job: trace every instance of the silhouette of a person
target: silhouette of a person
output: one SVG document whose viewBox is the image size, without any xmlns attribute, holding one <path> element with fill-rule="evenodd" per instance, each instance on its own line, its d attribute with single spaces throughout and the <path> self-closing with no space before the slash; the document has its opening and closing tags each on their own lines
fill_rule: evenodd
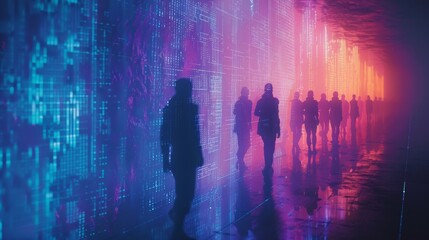
<svg viewBox="0 0 429 240">
<path fill-rule="evenodd" d="M 352 96 L 352 100 L 350 102 L 350 111 L 351 125 L 351 129 L 352 135 L 356 135 L 356 119 L 360 117 L 359 106 L 358 107 L 358 102 L 356 99 L 356 95 L 353 94 Z"/>
<path fill-rule="evenodd" d="M 299 143 L 302 133 L 303 115 L 303 110 L 302 103 L 299 99 L 299 92 L 295 92 L 294 94 L 294 98 L 291 103 L 291 113 L 290 124 L 291 130 L 293 134 L 293 150 L 299 150 Z"/>
<path fill-rule="evenodd" d="M 318 104 L 319 110 L 319 116 L 320 124 L 322 131 L 322 136 L 327 134 L 327 133 L 329 130 L 329 102 L 326 98 L 326 94 L 325 93 L 321 93 L 321 98 Z"/>
<path fill-rule="evenodd" d="M 349 117 L 349 102 L 345 99 L 345 95 L 343 93 L 341 97 L 342 107 L 342 116 L 341 127 L 340 131 L 341 131 L 344 137 L 345 137 L 346 133 L 347 122 Z"/>
<path fill-rule="evenodd" d="M 235 103 L 233 112 L 235 116 L 235 120 L 234 131 L 237 135 L 238 143 L 237 158 L 237 162 L 236 167 L 242 170 L 247 168 L 244 162 L 244 157 L 246 153 L 250 146 L 251 117 L 252 103 L 248 98 L 249 94 L 249 90 L 246 86 L 241 89 L 241 95 L 236 103 Z"/>
<path fill-rule="evenodd" d="M 276 135 L 278 139 L 280 137 L 280 133 L 279 104 L 279 100 L 273 96 L 273 86 L 271 83 L 267 83 L 264 88 L 264 93 L 261 98 L 256 105 L 254 114 L 259 117 L 257 134 L 261 136 L 264 143 L 264 152 L 265 166 L 263 172 L 264 174 L 268 174 L 272 173 L 272 168 L 273 158 L 275 147 Z"/>
<path fill-rule="evenodd" d="M 378 118 L 379 108 L 379 102 L 377 97 L 374 97 L 373 104 L 373 118 L 375 122 L 375 125 L 377 125 Z"/>
<path fill-rule="evenodd" d="M 316 141 L 317 137 L 316 134 L 317 130 L 317 126 L 319 123 L 318 103 L 317 102 L 314 98 L 314 94 L 312 90 L 308 91 L 307 97 L 303 104 L 305 120 L 304 120 L 307 137 L 308 153 L 316 153 Z M 311 149 L 311 144 L 313 147 L 313 149 Z"/>
<path fill-rule="evenodd" d="M 339 131 L 340 124 L 342 120 L 342 104 L 338 97 L 338 92 L 334 90 L 332 99 L 330 102 L 330 112 L 329 114 L 332 132 L 332 141 L 334 146 L 338 145 Z"/>
<path fill-rule="evenodd" d="M 361 124 L 361 123 L 365 113 L 364 110 L 365 109 L 364 102 L 361 98 L 361 96 L 359 96 L 357 101 L 358 103 L 359 113 L 358 124 L 360 128 Z"/>
<path fill-rule="evenodd" d="M 367 121 L 367 125 L 370 126 L 371 124 L 372 117 L 373 111 L 373 102 L 370 97 L 369 94 L 366 101 L 366 107 Z"/>
<path fill-rule="evenodd" d="M 164 172 L 172 171 L 175 181 L 175 188 L 176 196 L 173 207 L 168 214 L 175 224 L 173 239 L 190 239 L 183 230 L 184 220 L 190 209 L 194 196 L 196 181 L 196 172 L 197 168 L 203 165 L 203 158 L 200 143 L 200 137 L 198 113 L 198 106 L 192 102 L 192 81 L 188 78 L 180 78 L 175 83 L 175 94 L 169 101 L 163 110 L 163 118 L 160 135 L 161 148 L 163 157 L 163 168 Z"/>
</svg>

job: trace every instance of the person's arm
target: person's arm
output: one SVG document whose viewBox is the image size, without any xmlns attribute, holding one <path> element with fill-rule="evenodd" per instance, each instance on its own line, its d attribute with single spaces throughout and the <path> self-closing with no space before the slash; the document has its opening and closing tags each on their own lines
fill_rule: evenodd
<svg viewBox="0 0 429 240">
<path fill-rule="evenodd" d="M 251 121 L 252 123 L 251 117 L 252 119 L 252 115 L 251 113 L 252 109 L 252 105 L 253 105 L 251 101 L 249 99 L 249 110 L 247 114 L 248 116 L 248 124 L 247 122 L 248 126 L 248 129 L 251 130 L 252 128 Z"/>
<path fill-rule="evenodd" d="M 258 101 L 255 108 L 254 115 L 256 116 L 260 116 L 261 114 L 261 110 L 260 101 Z"/>
<path fill-rule="evenodd" d="M 171 140 L 171 127 L 170 118 L 169 114 L 168 107 L 163 108 L 163 117 L 160 132 L 160 137 L 161 151 L 163 158 L 163 171 L 167 173 L 170 169 L 170 165 L 169 156 Z"/>
<path fill-rule="evenodd" d="M 277 136 L 277 138 L 280 138 L 280 126 L 279 109 L 279 101 L 276 97 L 275 101 L 276 105 L 275 106 L 275 115 L 276 113 L 275 119 L 276 123 L 275 124 Z"/>
<path fill-rule="evenodd" d="M 198 105 L 195 105 L 194 114 L 194 121 L 195 135 L 196 159 L 196 165 L 197 167 L 201 167 L 204 163 L 201 144 L 200 139 L 200 133 L 199 114 Z"/>
<path fill-rule="evenodd" d="M 318 103 L 319 102 L 315 101 L 315 115 L 317 122 L 318 125 L 319 123 L 319 112 Z"/>
</svg>

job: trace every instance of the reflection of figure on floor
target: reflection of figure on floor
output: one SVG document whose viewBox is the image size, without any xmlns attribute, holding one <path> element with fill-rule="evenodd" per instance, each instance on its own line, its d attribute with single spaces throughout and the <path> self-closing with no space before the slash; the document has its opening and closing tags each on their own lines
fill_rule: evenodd
<svg viewBox="0 0 429 240">
<path fill-rule="evenodd" d="M 338 145 L 339 135 L 339 127 L 342 120 L 342 107 L 341 100 L 339 100 L 338 96 L 338 92 L 334 91 L 333 94 L 332 100 L 330 102 L 330 110 L 329 114 L 332 132 L 332 138 L 333 146 L 334 146 Z"/>
<path fill-rule="evenodd" d="M 318 188 L 316 172 L 316 163 L 315 156 L 317 155 L 308 155 L 307 172 L 306 170 L 305 181 L 305 187 L 304 192 L 305 200 L 304 202 L 308 215 L 313 215 L 314 211 L 317 207 L 318 195 Z"/>
<path fill-rule="evenodd" d="M 235 216 L 235 224 L 238 234 L 242 237 L 247 237 L 252 227 L 252 223 L 249 212 L 252 208 L 250 200 L 250 195 L 248 187 L 242 174 L 240 174 L 240 178 L 238 182 L 237 193 L 236 209 Z"/>
<path fill-rule="evenodd" d="M 357 146 L 357 140 L 356 131 L 352 131 L 351 134 L 351 144 L 352 148 L 356 148 Z"/>
<path fill-rule="evenodd" d="M 340 131 L 345 138 L 346 135 L 346 129 L 349 116 L 349 102 L 345 99 L 345 95 L 343 93 L 341 97 L 342 107 L 342 116 L 341 127 Z"/>
<path fill-rule="evenodd" d="M 291 103 L 290 126 L 293 136 L 293 149 L 294 151 L 298 151 L 300 150 L 299 146 L 299 142 L 302 134 L 303 114 L 303 108 L 302 103 L 299 99 L 299 92 L 295 92 L 294 97 L 294 98 Z"/>
<path fill-rule="evenodd" d="M 329 156 L 330 158 L 330 154 L 328 151 L 324 152 L 322 150 L 322 154 L 321 152 L 318 165 L 318 172 L 317 177 L 320 189 L 321 189 L 324 193 L 328 185 L 330 171 L 329 167 L 330 161 Z"/>
<path fill-rule="evenodd" d="M 351 126 L 351 130 L 352 134 L 356 135 L 356 119 L 360 117 L 360 113 L 359 109 L 358 102 L 356 99 L 356 95 L 353 95 L 352 98 L 353 98 L 350 102 L 350 110 Z"/>
<path fill-rule="evenodd" d="M 367 119 L 366 136 L 366 141 L 369 142 L 371 141 L 372 137 L 372 129 L 373 113 L 373 109 L 374 105 L 372 100 L 371 100 L 370 96 L 368 96 L 366 102 L 366 111 Z"/>
<path fill-rule="evenodd" d="M 372 117 L 373 111 L 373 102 L 370 97 L 371 96 L 368 96 L 366 102 L 366 107 L 367 123 L 367 127 L 371 126 Z"/>
<path fill-rule="evenodd" d="M 338 147 L 333 147 L 332 152 L 331 174 L 330 186 L 332 190 L 334 195 L 338 195 L 338 191 L 342 181 L 342 174 L 339 156 L 339 151 Z"/>
<path fill-rule="evenodd" d="M 329 130 L 329 102 L 326 98 L 326 94 L 322 92 L 321 97 L 321 98 L 318 104 L 319 110 L 319 116 L 321 131 L 321 136 L 326 135 Z"/>
<path fill-rule="evenodd" d="M 291 181 L 291 185 L 292 201 L 294 206 L 294 210 L 298 211 L 299 207 L 302 203 L 302 199 L 301 198 L 303 195 L 304 189 L 303 191 L 302 172 L 302 166 L 301 162 L 299 158 L 299 154 L 293 153 L 292 152 L 293 160 L 292 164 Z"/>
<path fill-rule="evenodd" d="M 307 137 L 308 154 L 309 153 L 316 153 L 317 126 L 319 123 L 318 108 L 318 104 L 314 97 L 313 91 L 309 90 L 308 93 L 307 98 L 303 104 L 303 106 L 305 118 L 304 123 L 305 121 L 305 126 Z M 311 150 L 311 146 L 312 144 L 313 148 Z"/>
<path fill-rule="evenodd" d="M 346 135 L 341 135 L 341 140 L 340 138 L 341 142 L 340 140 L 341 147 L 342 146 L 346 147 L 347 146 L 347 142 Z"/>
<path fill-rule="evenodd" d="M 192 102 L 192 84 L 190 79 L 183 78 L 176 81 L 175 89 L 176 93 L 169 101 L 167 106 L 163 110 L 163 118 L 160 137 L 161 147 L 163 158 L 163 168 L 165 172 L 172 171 L 175 181 L 175 186 L 176 196 L 173 208 L 169 211 L 169 215 L 175 224 L 173 239 L 190 239 L 183 230 L 184 220 L 190 209 L 194 196 L 196 180 L 196 169 L 203 165 L 203 161 L 202 152 L 200 144 L 200 136 L 198 114 L 198 106 Z M 171 162 L 170 159 L 170 147 L 171 149 Z"/>
<path fill-rule="evenodd" d="M 251 115 L 252 103 L 248 98 L 249 94 L 249 90 L 247 87 L 243 87 L 241 91 L 241 95 L 239 99 L 234 106 L 234 110 L 235 120 L 234 131 L 237 135 L 238 143 L 237 158 L 237 162 L 236 167 L 242 170 L 247 168 L 244 162 L 244 157 L 246 153 L 250 146 Z"/>
<path fill-rule="evenodd" d="M 267 83 L 264 89 L 264 93 L 261 98 L 256 105 L 254 114 L 259 117 L 258 125 L 258 129 L 257 133 L 261 136 L 264 143 L 264 152 L 265 166 L 263 172 L 265 174 L 272 173 L 272 166 L 274 154 L 276 137 L 279 138 L 280 136 L 280 130 L 279 107 L 279 100 L 273 96 L 273 87 L 271 83 Z"/>
<path fill-rule="evenodd" d="M 268 176 L 268 174 L 264 174 L 264 184 L 263 189 L 265 202 L 266 203 L 262 204 L 260 212 L 257 217 L 256 222 L 253 229 L 255 235 L 255 239 L 272 239 L 274 240 L 281 239 L 283 226 L 281 225 L 279 213 L 276 210 L 275 202 L 272 195 L 273 187 L 272 176 Z"/>
</svg>

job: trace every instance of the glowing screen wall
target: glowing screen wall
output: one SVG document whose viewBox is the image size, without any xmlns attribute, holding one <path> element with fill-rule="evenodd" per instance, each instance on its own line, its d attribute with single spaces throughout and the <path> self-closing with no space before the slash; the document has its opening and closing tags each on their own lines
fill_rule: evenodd
<svg viewBox="0 0 429 240">
<path fill-rule="evenodd" d="M 173 180 L 163 173 L 159 142 L 159 131 L 162 109 L 174 92 L 174 80 L 180 77 L 191 77 L 194 87 L 193 98 L 200 106 L 200 125 L 205 164 L 198 173 L 198 181 L 215 181 L 235 171 L 236 138 L 233 132 L 233 106 L 243 86 L 250 88 L 250 98 L 255 104 L 267 82 L 273 83 L 275 96 L 280 99 L 280 114 L 283 137 L 278 141 L 277 156 L 286 153 L 283 147 L 287 141 L 289 100 L 295 90 L 304 92 L 312 88 L 318 91 L 346 90 L 350 87 L 340 85 L 338 78 L 348 76 L 341 64 L 349 66 L 348 61 L 356 61 L 358 70 L 348 70 L 350 76 L 357 71 L 364 77 L 357 79 L 356 91 L 363 95 L 371 91 L 381 96 L 382 87 L 374 84 L 376 78 L 382 80 L 371 65 L 366 66 L 356 52 L 350 55 L 334 50 L 328 46 L 347 44 L 332 37 L 314 14 L 317 9 L 297 10 L 293 0 L 240 0 L 198 1 L 194 0 L 110 1 L 89 0 L 44 1 L 5 0 L 2 4 L 0 23 L 1 136 L 0 153 L 0 238 L 81 238 L 107 235 L 112 228 L 121 228 L 111 222 L 121 212 L 139 212 L 128 221 L 139 223 L 156 219 L 159 213 L 155 210 L 171 205 L 174 195 Z M 215 204 L 210 198 L 219 189 L 213 188 L 201 193 L 195 201 L 206 201 Z M 246 159 L 250 162 L 261 162 L 261 151 L 253 150 L 248 152 Z M 258 149 L 262 141 L 253 132 L 251 149 Z M 139 209 L 122 210 L 128 201 L 136 203 Z M 341 56 L 351 56 L 342 60 Z"/>
</svg>

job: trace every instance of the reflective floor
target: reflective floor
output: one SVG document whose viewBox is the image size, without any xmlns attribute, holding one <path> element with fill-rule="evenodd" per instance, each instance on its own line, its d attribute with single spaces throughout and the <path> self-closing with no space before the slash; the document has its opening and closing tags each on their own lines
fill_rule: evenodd
<svg viewBox="0 0 429 240">
<path fill-rule="evenodd" d="M 274 165 L 274 173 L 270 176 L 264 176 L 261 171 L 262 161 L 247 164 L 249 169 L 242 171 L 236 171 L 229 175 L 214 182 L 198 182 L 197 195 L 191 211 L 186 220 L 186 231 L 189 235 L 198 239 L 398 239 L 401 216 L 403 173 L 406 150 L 397 144 L 388 140 L 382 132 L 373 131 L 359 132 L 354 140 L 350 135 L 344 134 L 339 148 L 333 148 L 331 142 L 319 135 L 318 153 L 309 155 L 305 146 L 305 133 L 301 142 L 301 150 L 297 155 L 292 153 L 276 157 Z M 173 229 L 173 222 L 167 217 L 168 207 L 159 212 L 159 218 L 129 228 L 125 227 L 116 237 L 127 239 L 169 239 Z M 291 149 L 290 145 L 285 148 Z"/>
<path fill-rule="evenodd" d="M 263 162 L 261 150 L 250 148 L 245 160 L 248 169 L 243 171 L 234 170 L 235 162 L 219 161 L 217 166 L 227 166 L 220 175 L 210 171 L 210 165 L 199 171 L 196 194 L 191 210 L 185 222 L 185 230 L 188 235 L 197 239 L 402 239 L 425 239 L 428 208 L 427 170 L 429 166 L 427 159 L 428 151 L 424 146 L 415 146 L 410 156 L 407 146 L 407 131 L 392 131 L 398 123 L 393 123 L 389 126 L 371 128 L 361 126 L 353 137 L 349 132 L 341 136 L 339 148 L 333 148 L 329 135 L 318 134 L 317 154 L 307 152 L 305 132 L 300 142 L 301 151 L 292 154 L 291 145 L 277 144 L 272 174 L 262 175 Z M 71 195 L 58 203 L 53 216 L 30 207 L 40 203 L 36 195 L 22 191 L 24 184 L 19 185 L 22 181 L 16 176 L 6 188 L 6 194 L 2 199 L 2 222 L 7 224 L 1 225 L 5 239 L 172 239 L 173 223 L 168 217 L 174 195 L 174 181 L 172 175 L 162 173 L 162 177 L 145 175 L 137 182 L 124 177 L 125 185 L 115 178 L 109 178 L 107 194 L 102 192 L 102 181 L 96 179 L 80 181 L 71 193 L 52 187 L 52 191 L 60 195 Z M 106 203 L 94 200 L 99 194 L 106 194 Z M 285 133 L 283 142 L 290 143 L 291 136 Z M 54 222 L 38 218 L 42 213 Z M 46 205 L 47 210 L 52 209 L 51 205 Z"/>
</svg>

